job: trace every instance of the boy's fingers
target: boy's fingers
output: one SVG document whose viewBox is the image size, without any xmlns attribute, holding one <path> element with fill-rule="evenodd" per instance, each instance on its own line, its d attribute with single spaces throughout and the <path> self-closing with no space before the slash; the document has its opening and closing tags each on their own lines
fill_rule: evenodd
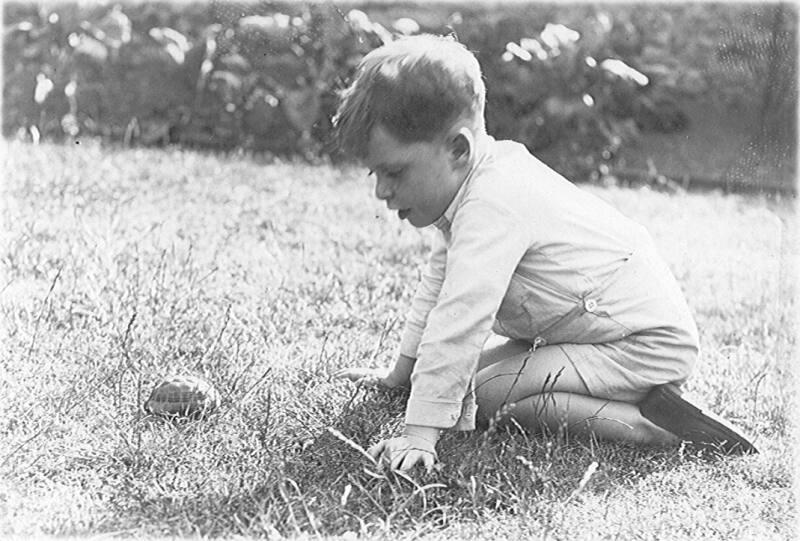
<svg viewBox="0 0 800 541">
<path fill-rule="evenodd" d="M 372 446 L 368 451 L 368 453 L 372 458 L 377 460 L 383 452 L 386 447 L 386 441 L 384 440 Z"/>
<path fill-rule="evenodd" d="M 398 446 L 398 442 L 393 439 L 385 440 L 371 447 L 368 451 L 369 454 L 385 467 L 392 469 L 399 469 L 409 450 L 408 446 Z"/>
<path fill-rule="evenodd" d="M 388 467 L 393 470 L 404 471 L 410 470 L 419 463 L 423 465 L 427 471 L 431 471 L 435 463 L 435 454 L 429 451 L 411 446 L 405 438 L 394 438 L 389 440 L 384 440 L 373 446 L 368 450 L 368 454 L 385 467 Z"/>
<path fill-rule="evenodd" d="M 424 451 L 413 449 L 406 449 L 397 452 L 397 458 L 392 463 L 392 469 L 398 470 L 404 472 L 413 469 L 417 464 L 421 462 L 428 472 L 432 469 L 434 460 L 432 455 Z"/>
<path fill-rule="evenodd" d="M 417 451 L 409 451 L 406 455 L 402 469 L 402 471 L 407 471 L 413 469 L 421 460 L 424 464 L 426 453 Z"/>
<path fill-rule="evenodd" d="M 364 378 L 365 376 L 363 372 L 353 369 L 344 369 L 334 374 L 334 377 L 338 379 L 346 379 L 354 382 L 358 382 Z"/>
<path fill-rule="evenodd" d="M 353 382 L 364 384 L 375 384 L 380 383 L 380 378 L 374 370 L 361 368 L 345 368 L 347 369 L 342 369 L 334 373 L 334 377 L 338 379 L 347 379 Z"/>
<path fill-rule="evenodd" d="M 403 464 L 406 458 L 407 454 L 402 452 L 395 452 L 391 458 L 390 467 L 393 471 L 394 470 L 402 469 Z"/>
<path fill-rule="evenodd" d="M 428 453 L 423 453 L 422 459 L 424 467 L 429 474 L 431 472 L 435 463 L 435 455 Z"/>
<path fill-rule="evenodd" d="M 419 457 L 419 453 L 412 449 L 404 448 L 399 450 L 395 451 L 391 466 L 393 470 L 406 471 L 411 470 L 418 461 Z"/>
</svg>

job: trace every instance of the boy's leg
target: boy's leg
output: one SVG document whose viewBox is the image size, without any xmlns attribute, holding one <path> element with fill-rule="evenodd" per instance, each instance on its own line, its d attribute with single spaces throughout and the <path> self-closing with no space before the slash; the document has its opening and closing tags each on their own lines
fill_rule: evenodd
<svg viewBox="0 0 800 541">
<path fill-rule="evenodd" d="M 681 442 L 678 437 L 652 423 L 642 416 L 637 405 L 577 394 L 560 392 L 534 395 L 516 402 L 508 414 L 522 425 L 530 429 L 539 430 L 546 429 L 555 434 L 562 426 L 571 434 L 594 435 L 603 440 L 624 441 L 648 445 L 676 445 Z"/>
<path fill-rule="evenodd" d="M 531 346 L 528 342 L 521 340 L 514 340 L 498 335 L 492 334 L 485 344 L 479 360 L 478 371 L 480 371 L 492 364 L 511 358 L 529 351 Z"/>
<path fill-rule="evenodd" d="M 646 444 L 677 444 L 680 439 L 642 416 L 637 405 L 589 396 L 589 390 L 563 350 L 557 346 L 541 347 L 531 354 L 521 342 L 512 342 L 486 351 L 489 355 L 479 363 L 480 368 L 476 378 L 476 392 L 480 416 L 489 419 L 505 406 L 513 405 L 510 414 L 523 426 L 531 430 L 540 430 L 546 427 L 554 431 L 565 425 L 572 433 L 591 433 L 602 439 L 620 440 Z M 499 358 L 504 353 L 511 354 L 505 358 Z"/>
</svg>

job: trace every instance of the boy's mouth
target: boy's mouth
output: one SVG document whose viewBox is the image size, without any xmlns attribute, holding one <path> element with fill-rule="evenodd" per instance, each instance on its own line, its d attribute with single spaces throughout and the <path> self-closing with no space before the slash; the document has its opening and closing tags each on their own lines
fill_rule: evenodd
<svg viewBox="0 0 800 541">
<path fill-rule="evenodd" d="M 402 210 L 398 210 L 398 216 L 400 220 L 405 220 L 408 215 L 409 214 L 411 209 L 400 209 Z"/>
</svg>

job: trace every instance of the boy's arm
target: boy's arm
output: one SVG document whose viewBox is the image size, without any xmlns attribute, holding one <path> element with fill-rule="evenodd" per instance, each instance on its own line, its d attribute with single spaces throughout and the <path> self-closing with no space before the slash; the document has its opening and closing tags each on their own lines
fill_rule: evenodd
<svg viewBox="0 0 800 541">
<path fill-rule="evenodd" d="M 429 260 L 422 273 L 422 277 L 414 295 L 403 332 L 397 360 L 393 366 L 388 372 L 384 369 L 350 367 L 339 370 L 334 377 L 349 379 L 355 382 L 367 382 L 385 386 L 389 388 L 410 386 L 410 378 L 416 359 L 416 352 L 430 311 L 436 304 L 444 278 L 446 263 L 446 247 L 441 235 L 436 235 Z"/>
<path fill-rule="evenodd" d="M 420 425 L 449 429 L 458 422 L 480 354 L 500 305 L 507 292 L 513 273 L 532 242 L 527 229 L 519 226 L 525 218 L 515 214 L 514 210 L 501 203 L 473 199 L 464 203 L 456 216 L 451 229 L 452 240 L 448 250 L 446 272 L 435 307 L 428 314 L 425 330 L 419 344 L 405 420 L 408 425 Z"/>
<path fill-rule="evenodd" d="M 493 205 L 474 204 L 462 207 L 459 224 L 453 223 L 453 241 L 448 252 L 446 274 L 439 289 L 435 305 L 426 316 L 426 327 L 419 344 L 419 355 L 413 366 L 411 394 L 407 405 L 405 430 L 402 436 L 383 441 L 370 449 L 372 456 L 395 469 L 407 470 L 420 463 L 430 470 L 436 459 L 435 445 L 441 430 L 453 426 L 458 420 L 484 343 L 517 265 L 530 245 L 530 240 L 517 225 L 519 218 L 513 218 L 508 211 Z"/>
<path fill-rule="evenodd" d="M 400 345 L 400 355 L 416 360 L 418 347 L 430 312 L 437 302 L 444 279 L 447 260 L 447 248 L 442 235 L 437 233 L 428 262 L 423 271 L 420 282 L 415 292 L 407 317 Z"/>
<path fill-rule="evenodd" d="M 437 234 L 435 238 L 431 253 L 412 301 L 401 341 L 399 355 L 393 367 L 385 379 L 384 384 L 388 387 L 410 387 L 410 381 L 416 360 L 416 352 L 430 312 L 436 304 L 444 279 L 447 255 L 446 246 L 442 236 Z"/>
</svg>

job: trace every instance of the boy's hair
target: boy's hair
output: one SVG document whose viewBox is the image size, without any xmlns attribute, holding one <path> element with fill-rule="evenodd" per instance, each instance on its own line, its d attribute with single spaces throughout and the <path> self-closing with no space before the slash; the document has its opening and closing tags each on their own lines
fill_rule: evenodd
<svg viewBox="0 0 800 541">
<path fill-rule="evenodd" d="M 359 64 L 352 84 L 343 92 L 334 122 L 338 143 L 344 151 L 358 158 L 365 157 L 372 130 L 378 123 L 393 136 L 404 143 L 431 141 L 445 132 L 458 120 L 469 120 L 476 130 L 484 130 L 485 87 L 478 61 L 468 49 L 453 38 L 433 35 L 418 35 L 391 42 L 368 53 Z"/>
</svg>

